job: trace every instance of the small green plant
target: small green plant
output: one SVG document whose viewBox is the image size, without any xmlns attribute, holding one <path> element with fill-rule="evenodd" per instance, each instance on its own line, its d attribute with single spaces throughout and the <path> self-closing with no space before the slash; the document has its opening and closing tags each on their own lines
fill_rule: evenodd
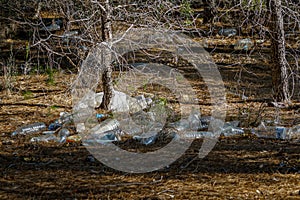
<svg viewBox="0 0 300 200">
<path fill-rule="evenodd" d="M 22 94 L 25 100 L 31 99 L 33 97 L 33 93 L 30 91 L 23 91 Z"/>
<path fill-rule="evenodd" d="M 55 72 L 56 71 L 50 68 L 47 68 L 46 71 L 47 76 L 48 74 L 47 83 L 47 84 L 52 85 L 56 84 L 55 83 L 54 76 Z"/>
<path fill-rule="evenodd" d="M 167 104 L 167 98 L 162 97 L 161 96 L 158 100 L 159 103 L 157 104 L 164 106 L 168 105 Z"/>
<path fill-rule="evenodd" d="M 10 49 L 10 55 L 6 63 L 4 63 L 3 67 L 4 79 L 2 83 L 3 84 L 3 88 L 9 92 L 10 92 L 13 87 L 14 77 L 13 79 L 15 64 L 15 57 L 13 53 L 13 47 L 11 44 Z"/>
<path fill-rule="evenodd" d="M 58 107 L 54 105 L 50 106 L 51 111 L 52 110 L 54 110 L 58 109 Z"/>
<path fill-rule="evenodd" d="M 190 1 L 186 0 L 183 0 L 180 6 L 180 13 L 182 17 L 187 18 L 186 21 L 185 19 L 185 23 L 191 23 L 191 22 L 188 18 L 190 18 L 193 14 L 194 12 L 192 8 L 191 9 L 191 5 Z"/>
<path fill-rule="evenodd" d="M 57 106 L 53 105 L 51 107 L 50 105 L 47 109 L 46 117 L 47 116 L 48 117 L 52 117 L 54 112 L 55 113 L 57 112 L 55 111 L 59 108 Z"/>
</svg>

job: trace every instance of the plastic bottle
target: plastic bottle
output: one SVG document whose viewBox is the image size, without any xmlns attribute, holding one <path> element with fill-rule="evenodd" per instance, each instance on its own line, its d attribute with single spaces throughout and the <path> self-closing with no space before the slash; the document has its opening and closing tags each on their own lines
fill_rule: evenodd
<svg viewBox="0 0 300 200">
<path fill-rule="evenodd" d="M 200 111 L 194 108 L 193 108 L 188 118 L 189 125 L 189 129 L 192 130 L 197 131 L 201 126 L 201 120 L 200 122 L 201 115 Z"/>
<path fill-rule="evenodd" d="M 287 128 L 286 128 L 282 126 L 266 126 L 264 122 L 261 122 L 261 123 L 257 128 L 252 130 L 252 134 L 253 133 L 258 137 L 265 138 L 282 139 L 287 139 Z"/>
<path fill-rule="evenodd" d="M 203 129 L 207 129 L 208 128 L 210 123 L 213 119 L 213 117 L 211 116 L 204 116 L 200 118 L 201 124 L 201 128 Z"/>
<path fill-rule="evenodd" d="M 182 131 L 188 130 L 190 125 L 189 124 L 188 120 L 182 119 L 179 121 L 173 122 L 168 124 L 169 127 L 172 128 L 176 129 L 176 130 L 181 132 Z"/>
<path fill-rule="evenodd" d="M 107 131 L 113 130 L 118 128 L 120 124 L 116 119 L 108 119 L 104 121 L 94 127 L 90 130 L 90 133 L 97 134 L 102 134 Z"/>
<path fill-rule="evenodd" d="M 235 135 L 244 134 L 244 130 L 242 128 L 230 126 L 228 126 L 224 128 L 221 133 L 222 134 L 227 137 L 227 136 L 231 136 Z"/>
<path fill-rule="evenodd" d="M 119 137 L 122 133 L 123 132 L 119 129 L 115 129 L 113 130 L 107 131 L 100 135 L 98 134 L 90 134 L 87 138 L 83 140 L 83 145 L 87 145 L 90 146 L 92 144 L 106 144 L 110 143 L 114 141 L 118 141 L 120 140 Z"/>
<path fill-rule="evenodd" d="M 241 50 L 248 51 L 253 45 L 253 41 L 252 43 L 251 39 L 247 38 L 239 40 L 235 43 L 234 49 L 237 50 Z"/>
<path fill-rule="evenodd" d="M 46 135 L 51 134 L 53 134 L 57 131 L 43 131 L 42 134 Z"/>
<path fill-rule="evenodd" d="M 61 112 L 60 115 L 59 119 L 57 120 L 59 124 L 61 124 L 72 123 L 73 121 L 73 115 L 69 113 L 65 112 Z"/>
<path fill-rule="evenodd" d="M 243 129 L 238 127 L 238 126 L 240 122 L 238 121 L 229 121 L 231 122 L 226 122 L 223 127 L 223 131 L 222 129 L 221 134 L 222 134 L 227 137 L 227 136 L 231 136 L 235 135 L 244 134 L 244 130 Z"/>
<path fill-rule="evenodd" d="M 56 141 L 54 142 L 58 141 L 58 138 L 53 134 L 49 134 L 47 135 L 43 135 L 36 137 L 31 138 L 30 142 L 43 142 Z"/>
<path fill-rule="evenodd" d="M 38 123 L 35 123 L 23 126 L 17 129 L 13 132 L 12 133 L 11 135 L 13 136 L 18 135 L 23 135 L 30 134 L 34 133 L 39 132 L 46 129 L 46 127 L 45 123 L 41 122 L 36 122 Z"/>
<path fill-rule="evenodd" d="M 136 96 L 135 99 L 137 100 L 137 104 L 140 104 L 138 105 L 142 108 L 140 109 L 145 109 L 148 105 L 146 98 L 145 99 L 144 95 L 138 95 L 140 96 Z"/>
<path fill-rule="evenodd" d="M 61 29 L 60 25 L 58 24 L 60 24 L 60 20 L 53 20 L 51 25 L 44 27 L 41 28 L 41 30 L 50 31 L 56 31 Z"/>
<path fill-rule="evenodd" d="M 294 141 L 300 141 L 300 125 L 298 125 L 300 124 L 296 125 L 290 128 L 287 133 L 287 139 Z"/>
<path fill-rule="evenodd" d="M 223 28 L 219 30 L 218 33 L 220 35 L 228 37 L 235 36 L 237 34 L 237 30 L 234 28 Z"/>
<path fill-rule="evenodd" d="M 48 126 L 48 130 L 50 131 L 54 131 L 61 127 L 63 125 L 59 123 L 58 120 L 56 120 Z"/>
<path fill-rule="evenodd" d="M 67 139 L 67 138 L 70 134 L 70 131 L 68 129 L 64 128 L 62 128 L 58 133 L 59 142 L 61 143 L 65 143 Z"/>
<path fill-rule="evenodd" d="M 65 112 L 61 112 L 60 115 L 60 117 L 48 126 L 48 130 L 53 131 L 54 131 L 63 126 L 65 124 L 74 122 L 73 121 L 73 115 L 69 113 Z"/>
<path fill-rule="evenodd" d="M 139 135 L 143 133 L 143 129 L 139 126 L 130 126 L 128 127 L 123 127 L 125 128 L 124 130 L 122 126 L 122 129 L 127 133 L 125 134 L 132 135 Z"/>
<path fill-rule="evenodd" d="M 149 137 L 134 136 L 133 139 L 134 139 L 142 144 L 147 145 L 153 144 L 156 140 L 157 139 L 157 135 L 153 135 Z"/>
<path fill-rule="evenodd" d="M 186 139 L 197 139 L 207 137 L 214 137 L 214 134 L 212 132 L 202 131 L 195 131 L 193 132 L 188 132 L 180 135 L 181 138 Z"/>
</svg>

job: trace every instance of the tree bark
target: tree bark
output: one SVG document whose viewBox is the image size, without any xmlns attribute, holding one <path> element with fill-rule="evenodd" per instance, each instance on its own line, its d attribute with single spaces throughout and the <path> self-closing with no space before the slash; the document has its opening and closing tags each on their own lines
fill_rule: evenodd
<svg viewBox="0 0 300 200">
<path fill-rule="evenodd" d="M 290 100 L 289 93 L 287 67 L 286 54 L 285 45 L 284 24 L 283 20 L 281 0 L 270 0 L 270 7 L 269 7 L 271 14 L 271 23 L 270 30 L 271 34 L 272 52 L 272 74 L 273 92 L 273 96 L 276 101 L 282 101 L 287 102 Z"/>
<path fill-rule="evenodd" d="M 216 5 L 215 4 L 215 0 L 203 0 L 204 10 L 203 22 L 204 24 L 213 22 L 213 20 L 215 16 L 217 13 Z"/>
<path fill-rule="evenodd" d="M 112 65 L 111 67 L 112 56 L 110 51 L 111 50 L 107 47 L 103 53 L 104 58 L 103 59 L 105 67 L 102 77 L 103 87 L 103 91 L 104 93 L 101 105 L 100 106 L 102 109 L 109 110 L 113 95 L 112 74 Z M 102 38 L 103 42 L 107 42 L 111 41 L 112 37 L 111 15 L 111 11 L 112 12 L 109 0 L 105 0 L 105 10 L 102 15 Z"/>
</svg>

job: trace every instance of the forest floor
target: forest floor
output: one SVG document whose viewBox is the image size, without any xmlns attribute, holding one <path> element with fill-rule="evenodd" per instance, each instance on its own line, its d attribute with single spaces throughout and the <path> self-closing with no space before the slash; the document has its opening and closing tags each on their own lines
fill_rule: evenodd
<svg viewBox="0 0 300 200">
<path fill-rule="evenodd" d="M 44 122 L 48 125 L 59 117 L 60 112 L 72 110 L 70 87 L 76 76 L 56 73 L 52 81 L 45 75 L 12 76 L 8 81 L 11 91 L 2 90 L 0 94 L 0 167 L 1 171 L 0 182 L 0 199 L 300 199 L 300 143 L 282 140 L 258 138 L 247 131 L 244 135 L 233 137 L 220 137 L 212 151 L 202 159 L 197 157 L 203 140 L 199 139 L 195 140 L 185 154 L 172 164 L 164 168 L 153 172 L 138 174 L 121 172 L 106 166 L 97 160 L 92 158 L 91 154 L 81 142 L 59 144 L 54 142 L 44 143 L 30 143 L 32 135 L 12 137 L 11 134 L 17 127 L 35 122 Z M 253 99 L 250 94 L 248 100 L 242 100 L 241 95 L 230 90 L 232 77 L 241 72 L 237 66 L 221 66 L 220 70 L 227 89 L 227 111 L 226 120 L 241 120 L 241 126 L 248 130 L 262 119 L 273 119 L 279 115 L 283 126 L 291 126 L 297 123 L 298 113 L 297 106 L 280 109 L 272 106 L 263 101 L 264 97 Z M 260 79 L 265 87 L 266 92 L 271 84 L 263 81 L 270 78 L 265 69 L 256 68 L 256 77 L 263 73 L 267 79 Z M 209 114 L 209 105 L 200 104 L 203 114 Z M 198 87 L 197 94 L 199 98 L 203 97 L 203 90 Z M 250 79 L 250 75 L 240 76 Z M 241 80 L 242 85 L 246 81 Z M 267 94 L 260 91 L 262 95 Z M 254 83 L 251 87 L 256 87 Z"/>
</svg>

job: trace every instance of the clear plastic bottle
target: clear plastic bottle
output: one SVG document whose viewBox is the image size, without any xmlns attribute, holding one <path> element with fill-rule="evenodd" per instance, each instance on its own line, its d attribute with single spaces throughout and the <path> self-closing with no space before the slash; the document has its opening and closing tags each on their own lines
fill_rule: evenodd
<svg viewBox="0 0 300 200">
<path fill-rule="evenodd" d="M 258 137 L 265 138 L 282 139 L 287 139 L 287 128 L 286 128 L 282 126 L 266 126 L 264 122 L 261 122 L 261 123 L 257 128 L 252 130 L 252 134 L 253 133 Z"/>
<path fill-rule="evenodd" d="M 122 131 L 119 129 L 115 129 L 113 130 L 107 131 L 102 134 L 91 134 L 86 138 L 83 141 L 83 145 L 85 145 L 89 146 L 93 144 L 106 144 L 110 143 L 114 141 L 119 141 L 120 139 L 120 135 L 122 135 Z"/>
<path fill-rule="evenodd" d="M 61 143 L 65 143 L 67 139 L 67 138 L 70 134 L 70 131 L 68 129 L 64 128 L 62 128 L 58 133 L 59 142 Z"/>
<path fill-rule="evenodd" d="M 197 131 L 201 126 L 201 120 L 200 122 L 201 115 L 200 111 L 194 108 L 193 108 L 188 118 L 189 125 L 189 129 L 192 130 Z"/>
<path fill-rule="evenodd" d="M 60 114 L 60 118 L 58 119 L 58 123 L 60 124 L 64 124 L 73 122 L 73 115 L 69 113 L 65 112 L 61 112 Z"/>
<path fill-rule="evenodd" d="M 63 125 L 59 123 L 58 120 L 56 120 L 48 126 L 48 130 L 53 131 L 54 131 L 61 127 Z"/>
<path fill-rule="evenodd" d="M 48 126 L 48 130 L 53 131 L 54 131 L 61 127 L 65 124 L 72 123 L 73 121 L 73 115 L 69 113 L 65 112 L 61 112 L 60 115 L 60 117 Z"/>
<path fill-rule="evenodd" d="M 242 128 L 230 126 L 228 126 L 224 128 L 221 133 L 222 134 L 226 137 L 236 135 L 244 134 L 244 130 Z"/>
<path fill-rule="evenodd" d="M 225 137 L 230 136 L 242 134 L 244 134 L 244 130 L 243 129 L 238 127 L 238 126 L 240 122 L 238 121 L 229 121 L 224 124 L 223 129 L 221 132 Z"/>
<path fill-rule="evenodd" d="M 248 51 L 251 47 L 252 49 L 253 43 L 251 40 L 252 39 L 246 38 L 244 39 L 238 40 L 235 44 L 234 49 L 237 50 L 243 50 Z"/>
<path fill-rule="evenodd" d="M 58 138 L 53 134 L 49 134 L 47 135 L 43 135 L 36 137 L 31 138 L 30 142 L 48 142 L 53 141 L 57 142 L 58 140 Z"/>
<path fill-rule="evenodd" d="M 294 141 L 300 141 L 300 124 L 296 125 L 290 128 L 287 133 L 287 139 Z"/>
<path fill-rule="evenodd" d="M 215 137 L 213 133 L 212 132 L 202 131 L 195 131 L 191 132 L 188 132 L 180 135 L 181 138 L 186 139 L 196 139 L 208 137 L 212 138 Z"/>
<path fill-rule="evenodd" d="M 237 30 L 234 28 L 223 28 L 219 30 L 218 33 L 220 35 L 228 37 L 235 36 L 237 34 Z"/>
<path fill-rule="evenodd" d="M 156 140 L 157 139 L 157 135 L 153 135 L 149 137 L 134 136 L 133 139 L 134 139 L 142 144 L 147 145 L 153 144 Z"/>
<path fill-rule="evenodd" d="M 101 134 L 107 131 L 113 130 L 118 128 L 120 125 L 119 121 L 115 119 L 108 119 L 104 121 L 94 127 L 90 130 L 90 133 L 97 134 Z"/>
<path fill-rule="evenodd" d="M 45 123 L 41 122 L 37 122 L 32 124 L 31 124 L 20 127 L 13 132 L 12 133 L 11 135 L 13 136 L 18 135 L 23 135 L 35 133 L 39 132 L 46 129 L 46 127 Z"/>
</svg>

